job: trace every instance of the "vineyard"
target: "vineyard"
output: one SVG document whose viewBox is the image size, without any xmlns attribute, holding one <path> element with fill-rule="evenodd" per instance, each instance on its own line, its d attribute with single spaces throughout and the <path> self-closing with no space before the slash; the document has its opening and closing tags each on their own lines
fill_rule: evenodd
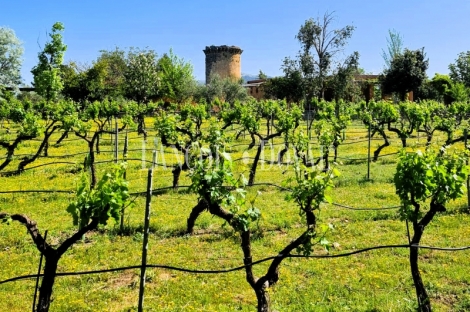
<svg viewBox="0 0 470 312">
<path fill-rule="evenodd" d="M 72 102 L 63 101 L 49 105 L 11 99 L 0 103 L 0 217 L 5 221 L 0 227 L 0 311 L 27 311 L 35 303 L 53 311 L 135 311 L 142 302 L 145 311 L 345 311 L 415 311 L 418 306 L 425 311 L 466 311 L 470 309 L 468 254 L 470 243 L 467 191 L 468 177 L 466 146 L 469 115 L 468 104 L 457 102 L 447 106 L 433 101 L 391 103 L 386 101 L 357 103 L 313 101 L 308 112 L 300 106 L 282 101 L 252 101 L 212 107 L 202 104 L 166 105 L 162 103 L 139 105 L 131 101 L 101 101 L 78 107 Z M 146 263 L 144 300 L 140 301 L 142 263 Z M 44 283 L 51 280 L 46 272 L 53 272 L 49 295 Z M 37 286 L 38 265 L 43 274 Z M 146 205 L 150 216 L 146 228 Z"/>
</svg>

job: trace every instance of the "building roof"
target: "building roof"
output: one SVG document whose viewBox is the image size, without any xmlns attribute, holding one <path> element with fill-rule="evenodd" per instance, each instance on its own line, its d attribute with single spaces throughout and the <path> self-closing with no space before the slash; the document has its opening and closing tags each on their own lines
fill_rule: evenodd
<svg viewBox="0 0 470 312">
<path fill-rule="evenodd" d="M 241 54 L 243 51 L 240 47 L 232 45 L 232 46 L 223 45 L 219 46 L 212 45 L 210 46 L 206 46 L 204 50 L 202 51 L 206 54 L 211 53 L 217 53 L 226 51 L 227 52 L 233 53 L 237 53 Z"/>
<path fill-rule="evenodd" d="M 379 75 L 375 75 L 363 74 L 365 75 L 360 74 L 358 75 L 354 75 L 354 80 L 357 81 L 373 80 L 377 80 L 379 77 Z"/>
</svg>

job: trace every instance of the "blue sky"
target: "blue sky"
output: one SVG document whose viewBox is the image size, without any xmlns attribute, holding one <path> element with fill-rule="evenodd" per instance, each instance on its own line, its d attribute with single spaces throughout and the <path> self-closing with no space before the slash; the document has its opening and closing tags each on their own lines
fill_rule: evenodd
<svg viewBox="0 0 470 312">
<path fill-rule="evenodd" d="M 466 0 L 397 0 L 315 1 L 293 0 L 289 1 L 271 0 L 237 1 L 193 0 L 153 1 L 131 0 L 95 0 L 67 1 L 47 0 L 39 1 L 5 0 L 1 5 L 2 10 L 0 25 L 12 28 L 19 39 L 23 41 L 25 50 L 22 73 L 25 83 L 29 84 L 32 80 L 31 69 L 37 62 L 37 55 L 47 38 L 46 32 L 50 30 L 54 22 L 59 21 L 65 25 L 64 40 L 68 47 L 64 60 L 91 64 L 103 49 L 135 47 L 153 49 L 160 55 L 172 48 L 175 54 L 193 64 L 195 78 L 204 81 L 204 47 L 210 45 L 237 45 L 243 49 L 241 64 L 243 74 L 257 74 L 260 69 L 271 76 L 281 75 L 280 65 L 285 56 L 295 57 L 300 47 L 294 36 L 307 18 L 322 16 L 326 11 L 335 12 L 336 18 L 334 26 L 355 25 L 356 29 L 344 52 L 344 57 L 354 51 L 360 52 L 360 66 L 368 72 L 378 73 L 384 68 L 381 50 L 386 48 L 387 29 L 395 29 L 404 37 L 404 46 L 410 49 L 425 48 L 429 61 L 428 75 L 433 76 L 435 72 L 448 73 L 448 65 L 454 61 L 459 53 L 470 49 L 470 37 L 468 33 L 470 26 L 470 1 Z"/>
</svg>

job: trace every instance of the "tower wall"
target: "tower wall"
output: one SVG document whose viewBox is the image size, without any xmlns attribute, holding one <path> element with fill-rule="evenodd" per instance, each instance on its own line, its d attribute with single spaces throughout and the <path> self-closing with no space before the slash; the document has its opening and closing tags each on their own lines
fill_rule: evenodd
<svg viewBox="0 0 470 312">
<path fill-rule="evenodd" d="M 224 45 L 222 46 L 207 46 L 203 51 L 206 56 L 205 62 L 206 66 L 206 84 L 209 83 L 210 76 L 214 74 L 218 74 L 222 78 L 230 78 L 234 80 L 237 80 L 241 78 L 241 53 L 243 52 L 239 47 L 233 46 L 228 46 Z"/>
</svg>

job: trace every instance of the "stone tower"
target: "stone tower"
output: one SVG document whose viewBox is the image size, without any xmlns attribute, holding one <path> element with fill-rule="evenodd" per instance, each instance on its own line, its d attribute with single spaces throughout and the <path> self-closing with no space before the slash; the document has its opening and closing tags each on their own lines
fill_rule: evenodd
<svg viewBox="0 0 470 312">
<path fill-rule="evenodd" d="M 220 46 L 215 46 L 208 46 L 202 51 L 206 54 L 205 62 L 206 68 L 205 72 L 206 76 L 206 84 L 209 83 L 210 76 L 214 74 L 218 74 L 222 78 L 226 78 L 230 77 L 234 80 L 237 80 L 241 78 L 241 69 L 240 62 L 242 50 L 236 46 L 228 46 L 224 45 Z"/>
</svg>

